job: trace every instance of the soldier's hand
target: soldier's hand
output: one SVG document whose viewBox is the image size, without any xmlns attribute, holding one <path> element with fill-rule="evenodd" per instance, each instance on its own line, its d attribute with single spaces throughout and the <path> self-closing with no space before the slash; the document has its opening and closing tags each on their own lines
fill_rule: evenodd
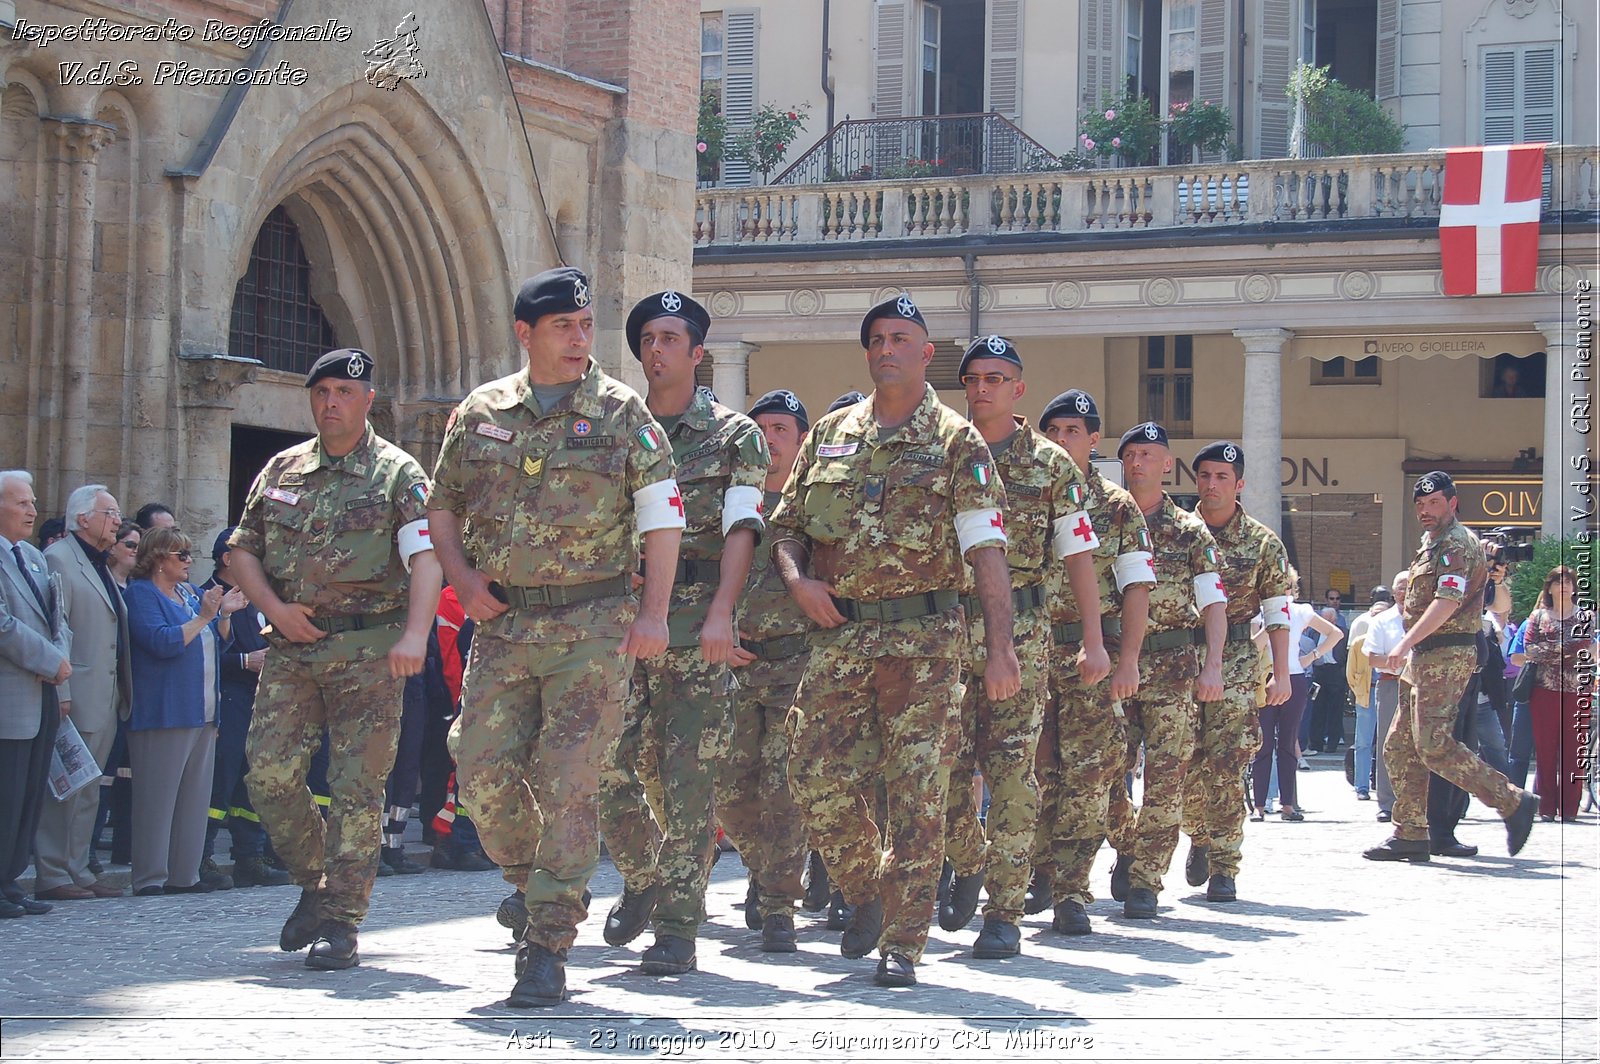
<svg viewBox="0 0 1600 1064">
<path fill-rule="evenodd" d="M 708 612 L 706 619 L 702 626 L 700 638 L 700 646 L 703 660 L 709 664 L 724 664 L 730 662 L 733 648 L 738 645 L 730 615 Z"/>
<path fill-rule="evenodd" d="M 808 617 L 823 628 L 830 629 L 843 625 L 847 620 L 834 603 L 835 589 L 824 581 L 808 578 L 801 578 L 790 587 L 791 595 Z"/>
<path fill-rule="evenodd" d="M 507 604 L 498 600 L 489 590 L 490 578 L 480 570 L 472 569 L 456 587 L 458 598 L 467 616 L 475 622 L 480 623 L 498 617 L 508 609 Z"/>
<path fill-rule="evenodd" d="M 1202 702 L 1211 702 L 1220 701 L 1223 696 L 1223 688 L 1220 665 L 1214 664 L 1202 668 L 1195 682 L 1196 698 Z"/>
<path fill-rule="evenodd" d="M 1266 695 L 1267 705 L 1272 706 L 1282 705 L 1287 702 L 1292 692 L 1292 688 L 1286 677 L 1284 682 L 1280 684 L 1276 675 L 1269 677 Z"/>
<path fill-rule="evenodd" d="M 999 655 L 989 650 L 987 657 L 984 676 L 985 692 L 990 701 L 997 702 L 1003 701 L 1017 694 L 1021 688 L 1020 666 L 1013 647 L 1001 647 Z"/>
<path fill-rule="evenodd" d="M 737 633 L 740 642 L 736 642 L 731 651 L 729 662 L 730 666 L 735 668 L 748 665 L 758 660 L 758 656 L 742 646 L 742 640 L 748 638 L 747 634 L 741 631 Z"/>
<path fill-rule="evenodd" d="M 1091 686 L 1103 680 L 1111 671 L 1109 656 L 1103 645 L 1092 649 L 1085 643 L 1080 648 L 1076 663 L 1080 678 L 1083 683 Z"/>
<path fill-rule="evenodd" d="M 280 612 L 269 618 L 275 631 L 285 639 L 293 643 L 314 643 L 324 638 L 327 634 L 312 624 L 309 619 L 313 614 L 312 608 L 300 603 L 287 603 Z"/>
<path fill-rule="evenodd" d="M 392 678 L 400 679 L 415 675 L 422 671 L 427 648 L 426 635 L 417 635 L 407 632 L 396 642 L 387 654 L 388 666 Z"/>
<path fill-rule="evenodd" d="M 641 613 L 630 626 L 621 645 L 620 653 L 625 656 L 630 656 L 640 659 L 650 659 L 660 656 L 667 648 L 669 637 L 668 627 L 664 618 L 647 617 Z"/>
<path fill-rule="evenodd" d="M 1119 657 L 1118 665 L 1111 678 L 1111 695 L 1114 700 L 1121 700 L 1136 697 L 1140 684 L 1139 671 L 1134 660 L 1124 657 Z"/>
</svg>

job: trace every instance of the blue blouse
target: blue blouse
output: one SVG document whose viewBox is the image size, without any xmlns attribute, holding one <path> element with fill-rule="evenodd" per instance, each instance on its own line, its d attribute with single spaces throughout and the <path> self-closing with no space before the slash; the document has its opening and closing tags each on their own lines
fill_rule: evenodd
<svg viewBox="0 0 1600 1064">
<path fill-rule="evenodd" d="M 182 628 L 199 614 L 199 601 L 188 584 L 177 587 L 182 603 L 171 600 L 149 579 L 130 580 L 125 596 L 132 647 L 133 698 L 129 729 L 196 728 L 214 722 L 219 689 L 221 639 L 216 618 L 185 646 Z"/>
</svg>

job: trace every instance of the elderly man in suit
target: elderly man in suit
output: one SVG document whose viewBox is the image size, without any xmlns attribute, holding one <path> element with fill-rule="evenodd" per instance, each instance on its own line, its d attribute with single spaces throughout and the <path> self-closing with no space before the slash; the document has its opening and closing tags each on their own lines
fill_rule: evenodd
<svg viewBox="0 0 1600 1064">
<path fill-rule="evenodd" d="M 108 552 L 115 542 L 123 518 L 119 505 L 104 484 L 88 484 L 70 493 L 65 510 L 69 534 L 44 550 L 46 562 L 60 583 L 62 614 L 72 633 L 72 679 L 56 689 L 63 715 L 70 718 L 97 763 L 104 766 L 113 747 L 119 715 L 127 715 L 131 696 L 131 670 L 126 609 L 109 569 Z M 51 902 L 122 896 L 122 888 L 101 884 L 87 868 L 100 788 L 84 788 L 65 800 L 47 802 L 41 814 L 36 840 L 36 900 Z"/>
<path fill-rule="evenodd" d="M 41 553 L 27 541 L 37 518 L 32 474 L 18 470 L 0 471 L 0 919 L 47 913 L 51 905 L 27 898 L 16 882 L 27 866 L 42 803 L 51 800 L 44 794 L 50 757 L 60 717 L 55 688 L 70 676 L 71 631 L 60 614 L 58 582 L 52 577 Z"/>
</svg>

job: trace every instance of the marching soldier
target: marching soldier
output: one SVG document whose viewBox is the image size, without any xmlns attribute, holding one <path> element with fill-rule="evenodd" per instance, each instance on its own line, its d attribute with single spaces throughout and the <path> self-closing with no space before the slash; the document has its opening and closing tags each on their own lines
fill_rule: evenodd
<svg viewBox="0 0 1600 1064">
<path fill-rule="evenodd" d="M 1173 463 L 1163 427 L 1148 421 L 1127 431 L 1117 447 L 1128 489 L 1148 525 L 1157 584 L 1150 594 L 1149 621 L 1140 659 L 1141 681 L 1138 694 L 1121 702 L 1128 728 L 1124 772 L 1132 770 L 1141 742 L 1145 750 L 1143 802 L 1135 814 L 1122 780 L 1113 783 L 1108 820 L 1109 834 L 1118 854 L 1112 881 L 1112 898 L 1124 901 L 1124 917 L 1142 919 L 1155 918 L 1162 873 L 1170 863 L 1178 839 L 1185 775 L 1195 750 L 1198 714 L 1195 702 L 1215 702 L 1222 697 L 1221 661 L 1226 632 L 1225 588 L 1217 571 L 1221 560 L 1203 520 L 1179 508 L 1161 486 Z M 1195 643 L 1204 645 L 1204 657 L 1197 670 Z"/>
<path fill-rule="evenodd" d="M 659 445 L 672 449 L 687 524 L 674 574 L 666 654 L 636 668 L 621 742 L 602 773 L 599 805 L 602 833 L 626 888 L 605 922 L 604 938 L 614 946 L 636 938 L 654 912 L 655 942 L 641 956 L 641 970 L 648 974 L 681 974 L 697 967 L 695 943 L 714 851 L 713 791 L 715 774 L 731 743 L 733 678 L 728 668 L 738 642 L 734 616 L 763 527 L 762 487 L 770 460 L 760 431 L 750 419 L 719 403 L 693 382 L 711 317 L 691 298 L 669 289 L 638 302 L 626 322 L 626 340 L 649 380 L 647 406 L 666 432 Z M 660 786 L 662 823 L 657 826 L 645 796 L 646 782 Z"/>
<path fill-rule="evenodd" d="M 1247 514 L 1237 499 L 1243 488 L 1244 456 L 1240 446 L 1221 440 L 1202 449 L 1193 461 L 1199 500 L 1195 514 L 1204 520 L 1216 546 L 1226 595 L 1227 632 L 1222 664 L 1223 698 L 1200 703 L 1197 745 L 1184 786 L 1183 825 L 1192 842 L 1185 865 L 1186 881 L 1192 886 L 1206 885 L 1208 901 L 1234 902 L 1241 857 L 1245 811 L 1241 790 L 1244 769 L 1262 743 L 1256 705 L 1259 653 L 1251 639 L 1251 620 L 1259 611 L 1264 618 L 1272 660 L 1272 676 L 1267 689 L 1267 704 L 1277 706 L 1289 698 L 1289 564 L 1283 542 L 1267 527 Z"/>
<path fill-rule="evenodd" d="M 1041 428 L 1049 439 L 1066 450 L 1086 476 L 1086 506 L 1098 543 L 1092 550 L 1101 606 L 1100 629 L 1118 661 L 1109 682 L 1093 682 L 1075 665 L 1079 649 L 1088 641 L 1090 625 L 1078 608 L 1077 596 L 1051 595 L 1053 647 L 1050 669 L 1050 687 L 1038 757 L 1042 805 L 1034 861 L 1044 908 L 1054 903 L 1053 929 L 1064 934 L 1086 934 L 1092 931 L 1085 907 L 1094 900 L 1088 884 L 1094 858 L 1105 838 L 1111 787 L 1122 785 L 1127 730 L 1118 703 L 1138 693 L 1140 656 L 1147 621 L 1150 590 L 1155 584 L 1150 538 L 1143 515 L 1128 492 L 1105 479 L 1090 460 L 1101 437 L 1101 419 L 1093 396 L 1073 388 L 1052 399 L 1041 416 Z"/>
<path fill-rule="evenodd" d="M 1392 837 L 1362 854 L 1369 860 L 1427 862 L 1430 856 L 1426 803 L 1430 771 L 1474 795 L 1506 819 L 1509 853 L 1516 856 L 1527 840 L 1539 806 L 1538 796 L 1514 786 L 1453 736 L 1457 705 L 1476 666 L 1476 648 L 1488 567 L 1479 538 L 1457 520 L 1456 488 L 1447 473 L 1435 471 L 1420 478 L 1413 488 L 1414 508 L 1424 533 L 1413 561 L 1402 606 L 1406 633 L 1390 654 L 1372 657 L 1375 669 L 1406 668 L 1403 677 L 1410 685 L 1410 706 L 1403 705 L 1385 742 L 1383 752 L 1395 793 Z"/>
<path fill-rule="evenodd" d="M 816 627 L 786 590 L 767 550 L 757 550 L 741 618 L 740 643 L 732 653 L 739 680 L 732 747 L 721 768 L 717 786 L 717 814 L 750 871 L 752 893 L 746 898 L 746 924 L 761 933 L 762 952 L 795 952 L 794 905 L 801 895 L 801 871 L 807 853 L 805 823 L 788 785 L 789 740 L 785 722 L 810 653 L 808 634 Z M 771 456 L 764 485 L 763 513 L 775 510 L 810 425 L 806 408 L 791 391 L 775 389 L 759 398 L 748 414 L 760 428 Z"/>
<path fill-rule="evenodd" d="M 1020 929 L 1039 803 L 1034 764 L 1048 686 L 1051 639 L 1048 601 L 1054 561 L 1061 561 L 1086 631 L 1067 666 L 1092 687 L 1111 671 L 1101 635 L 1100 591 L 1091 551 L 1100 544 L 1087 511 L 1089 502 L 1083 474 L 1071 456 L 1033 430 L 1013 409 L 1026 388 L 1020 354 L 1007 338 L 991 336 L 973 341 L 958 367 L 972 422 L 988 444 L 1007 497 L 1007 558 L 1011 575 L 1015 649 L 1022 668 L 1022 692 L 1002 702 L 989 701 L 981 687 L 984 670 L 984 613 L 976 596 L 965 600 L 971 654 L 960 718 L 960 740 L 947 794 L 947 852 L 955 871 L 949 900 L 939 914 L 942 928 L 953 931 L 966 926 L 976 908 L 979 886 L 987 883 L 988 903 L 972 955 L 986 960 L 1020 953 Z M 978 822 L 970 780 L 976 767 L 992 795 L 985 827 Z"/>
<path fill-rule="evenodd" d="M 421 671 L 441 583 L 426 511 L 430 488 L 414 457 L 374 433 L 367 419 L 375 394 L 371 385 L 372 357 L 348 348 L 327 353 L 315 362 L 305 380 L 317 437 L 273 456 L 252 484 L 239 525 L 227 542 L 232 573 L 251 604 L 269 620 L 272 651 L 264 659 L 247 745 L 251 794 L 260 818 L 303 894 L 280 934 L 280 948 L 290 953 L 310 945 L 307 967 L 338 970 L 359 964 L 357 928 L 366 914 L 377 867 L 384 782 L 396 756 L 404 680 Z M 330 798 L 326 824 L 305 782 L 310 760 L 326 728 Z"/>
<path fill-rule="evenodd" d="M 584 890 L 598 862 L 596 798 L 599 765 L 620 734 L 631 658 L 651 659 L 664 651 L 668 642 L 667 607 L 685 519 L 665 434 L 634 391 L 604 373 L 590 356 L 594 325 L 588 277 L 562 266 L 525 281 L 515 299 L 515 334 L 528 359 L 527 368 L 473 390 L 450 417 L 438 462 L 429 515 L 444 571 L 476 627 L 464 679 L 457 760 L 462 801 L 471 808 L 485 849 L 513 886 L 523 889 L 527 914 L 509 1006 L 552 1007 L 565 997 L 565 963 L 585 912 Z M 630 591 L 639 553 L 635 536 L 642 536 L 646 572 L 637 600 Z"/>
<path fill-rule="evenodd" d="M 1020 687 L 1003 528 L 1005 496 L 986 444 L 970 423 L 942 404 L 924 376 L 934 353 L 922 315 L 908 295 L 871 307 L 859 330 L 875 392 L 866 401 L 822 418 L 809 435 L 775 513 L 774 559 L 792 596 L 819 627 L 792 713 L 791 784 L 834 879 L 855 909 L 841 938 L 841 953 L 860 958 L 877 946 L 882 956 L 874 980 L 881 986 L 912 986 L 931 920 L 943 848 L 944 802 L 966 646 L 965 618 L 959 606 L 963 556 L 971 563 L 986 622 L 985 694 L 996 703 L 1016 695 Z M 874 821 L 871 797 L 881 779 L 887 795 L 887 830 Z"/>
</svg>

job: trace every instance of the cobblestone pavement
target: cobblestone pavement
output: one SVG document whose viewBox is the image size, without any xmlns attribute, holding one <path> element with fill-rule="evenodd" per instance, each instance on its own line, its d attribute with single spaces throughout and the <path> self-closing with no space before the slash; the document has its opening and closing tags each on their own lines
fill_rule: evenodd
<svg viewBox="0 0 1600 1064">
<path fill-rule="evenodd" d="M 730 853 L 715 869 L 697 973 L 659 980 L 636 973 L 638 948 L 607 948 L 599 930 L 620 883 L 607 861 L 594 882 L 595 903 L 569 964 L 570 1000 L 557 1011 L 508 1010 L 513 952 L 491 914 L 506 891 L 498 875 L 441 872 L 380 880 L 361 941 L 362 967 L 343 973 L 316 972 L 276 948 L 277 931 L 297 896 L 292 888 L 239 890 L 210 895 L 63 903 L 47 916 L 0 922 L 0 1057 L 22 1060 L 532 1059 L 835 1060 L 1426 1059 L 1595 1060 L 1597 1043 L 1597 862 L 1600 828 L 1592 812 L 1575 825 L 1538 824 L 1523 855 L 1508 859 L 1501 823 L 1476 804 L 1458 834 L 1485 855 L 1414 866 L 1367 863 L 1358 852 L 1386 835 L 1372 802 L 1356 802 L 1331 756 L 1301 777 L 1306 823 L 1249 823 L 1239 904 L 1215 906 L 1183 883 L 1181 844 L 1157 921 L 1127 922 L 1109 899 L 1093 905 L 1094 935 L 1069 940 L 1048 930 L 1048 913 L 1026 919 L 1021 958 L 976 962 L 968 952 L 979 922 L 954 935 L 935 928 L 916 989 L 884 990 L 872 985 L 873 959 L 846 961 L 818 916 L 800 915 L 801 952 L 764 956 L 743 921 L 744 871 Z M 1104 890 L 1111 860 L 1105 851 L 1093 883 Z"/>
</svg>

